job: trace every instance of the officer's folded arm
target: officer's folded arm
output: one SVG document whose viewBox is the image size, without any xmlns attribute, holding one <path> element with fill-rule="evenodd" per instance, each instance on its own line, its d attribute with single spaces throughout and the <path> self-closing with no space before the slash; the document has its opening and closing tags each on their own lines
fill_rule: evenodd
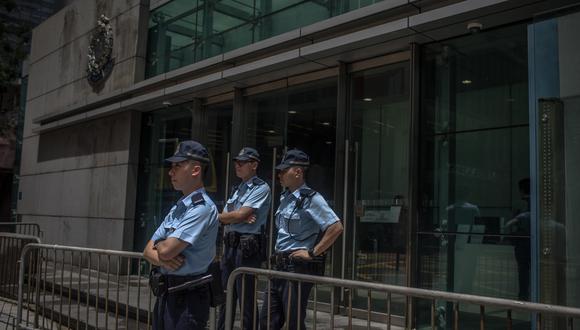
<svg viewBox="0 0 580 330">
<path fill-rule="evenodd" d="M 177 238 L 172 237 L 156 243 L 151 240 L 149 240 L 143 252 L 144 257 L 152 264 L 166 268 L 170 270 L 177 270 L 183 265 L 184 259 L 181 252 L 190 244 Z"/>
<path fill-rule="evenodd" d="M 255 222 L 255 217 L 252 218 L 256 209 L 249 207 L 244 206 L 239 209 L 230 212 L 224 211 L 219 215 L 219 221 L 223 224 L 235 224 L 245 222 L 251 223 L 253 218 Z"/>
<path fill-rule="evenodd" d="M 340 220 L 335 223 L 331 225 L 325 230 L 323 235 L 321 239 L 317 245 L 313 249 L 312 254 L 315 256 L 319 256 L 328 250 L 334 243 L 343 231 L 343 226 Z M 312 258 L 307 250 L 297 250 L 290 255 L 294 258 L 299 258 L 307 260 L 311 260 Z"/>
</svg>

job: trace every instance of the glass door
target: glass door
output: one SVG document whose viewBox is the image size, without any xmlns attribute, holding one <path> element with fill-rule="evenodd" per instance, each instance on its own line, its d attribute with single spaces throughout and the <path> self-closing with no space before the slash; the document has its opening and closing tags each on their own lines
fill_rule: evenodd
<svg viewBox="0 0 580 330">
<path fill-rule="evenodd" d="M 406 285 L 408 212 L 410 129 L 409 74 L 409 62 L 403 62 L 352 74 L 350 81 L 351 101 L 351 121 L 349 146 L 351 162 L 348 176 L 352 181 L 348 195 L 352 197 L 348 208 L 349 212 L 346 216 L 347 265 L 345 265 L 345 277 L 356 280 L 398 285 Z M 385 313 L 387 309 L 385 295 L 379 294 L 372 297 L 371 306 L 374 311 Z M 353 293 L 353 307 L 366 309 L 368 294 L 366 290 Z M 404 299 L 393 297 L 391 311 L 399 315 L 404 315 Z"/>
<path fill-rule="evenodd" d="M 558 12 L 556 17 L 543 17 L 529 27 L 530 53 L 531 60 L 530 69 L 536 79 L 531 89 L 530 104 L 534 106 L 534 116 L 530 119 L 535 121 L 535 134 L 532 139 L 537 167 L 536 179 L 532 191 L 537 207 L 537 225 L 531 229 L 536 236 L 538 281 L 532 284 L 537 288 L 537 300 L 542 303 L 580 307 L 580 239 L 580 157 L 580 93 L 578 88 L 580 81 L 578 61 L 580 57 L 580 48 L 574 31 L 580 27 L 580 7 L 576 6 Z M 547 318 L 543 324 L 546 329 L 563 329 L 567 327 L 567 320 L 560 318 Z"/>
<path fill-rule="evenodd" d="M 279 196 L 282 189 L 280 185 L 274 168 L 287 149 L 298 148 L 309 154 L 312 164 L 307 173 L 306 180 L 308 185 L 322 195 L 328 202 L 330 206 L 334 208 L 334 161 L 335 157 L 337 82 L 335 78 L 329 78 L 253 95 L 247 96 L 244 101 L 244 108 L 246 119 L 245 145 L 255 147 L 259 152 L 262 160 L 257 174 L 270 185 L 272 192 L 272 203 L 270 217 L 270 231 L 271 247 L 276 239 L 276 232 L 272 225 L 273 215 L 279 204 Z M 318 293 L 318 301 L 329 302 L 330 291 L 322 287 Z M 333 276 L 331 268 L 331 258 L 328 257 L 326 267 L 326 275 Z"/>
</svg>

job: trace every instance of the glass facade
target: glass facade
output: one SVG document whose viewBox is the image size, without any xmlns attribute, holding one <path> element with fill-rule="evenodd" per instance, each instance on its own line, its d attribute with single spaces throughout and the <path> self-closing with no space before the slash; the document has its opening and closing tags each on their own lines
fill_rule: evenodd
<svg viewBox="0 0 580 330">
<path fill-rule="evenodd" d="M 312 166 L 306 181 L 333 205 L 347 204 L 337 211 L 346 225 L 344 247 L 333 251 L 334 266 L 328 262 L 326 274 L 336 277 L 511 299 L 580 306 L 578 291 L 580 261 L 573 251 L 579 251 L 578 195 L 578 142 L 580 103 L 577 60 L 580 50 L 572 40 L 579 17 L 576 12 L 563 16 L 491 30 L 419 46 L 419 106 L 411 108 L 411 71 L 409 57 L 401 56 L 397 63 L 376 61 L 357 66 L 356 72 L 337 70 L 343 76 L 326 78 L 256 94 L 251 87 L 235 94 L 231 103 L 201 107 L 179 106 L 144 115 L 139 211 L 136 229 L 137 240 L 146 240 L 176 197 L 168 183 L 162 159 L 172 152 L 177 141 L 193 137 L 207 144 L 213 157 L 212 176 L 207 187 L 218 205 L 222 205 L 229 186 L 238 183 L 228 171 L 232 134 L 246 146 L 257 147 L 262 159 L 258 175 L 269 183 L 276 197 L 281 191 L 273 167 L 288 148 L 301 148 L 311 155 Z M 295 22 L 307 24 L 365 5 L 332 0 L 323 5 L 310 1 L 278 3 L 266 0 L 259 2 L 223 1 L 218 3 L 173 1 L 155 11 L 160 18 L 149 26 L 152 39 L 163 40 L 163 46 L 150 44 L 149 75 L 160 73 L 296 28 Z M 459 328 L 477 328 L 480 320 L 478 307 L 459 306 Z M 452 328 L 453 305 L 441 303 L 435 306 L 437 329 Z M 431 302 L 416 301 L 417 328 L 430 324 Z M 489 307 L 486 312 L 486 328 L 505 328 L 495 317 L 503 312 Z M 512 313 L 513 328 L 531 328 L 529 314 Z M 367 291 L 353 293 L 353 308 L 367 308 Z M 371 296 L 372 311 L 385 313 L 385 297 Z M 392 313 L 405 315 L 405 301 L 393 296 Z M 550 135 L 541 129 L 549 121 L 551 130 L 561 135 Z M 336 174 L 337 164 L 348 164 L 344 174 Z M 304 11 L 310 12 L 303 20 L 289 19 Z M 337 152 L 338 141 L 348 146 L 347 152 Z M 184 31 L 197 31 L 193 42 Z M 415 142 L 411 127 L 418 127 L 418 138 Z M 552 109 L 543 123 L 543 110 Z M 416 260 L 407 248 L 416 249 Z M 416 188 L 417 200 L 410 200 Z M 273 198 L 274 211 L 279 199 Z M 325 290 L 320 299 L 329 298 Z M 235 41 L 227 33 L 236 33 Z"/>
<path fill-rule="evenodd" d="M 328 1 L 298 0 L 174 0 L 150 13 L 149 26 L 146 77 L 150 77 L 266 39 L 383 0 L 334 0 Z"/>
<path fill-rule="evenodd" d="M 530 174 L 528 102 L 527 37 L 526 26 L 520 25 L 504 29 L 469 36 L 427 46 L 423 49 L 421 102 L 420 167 L 420 202 L 417 236 L 418 254 L 419 287 L 423 288 L 523 300 L 530 300 Z M 440 327 L 446 327 L 452 313 L 449 305 L 437 308 Z M 471 328 L 470 317 L 460 317 L 465 323 L 459 327 Z M 461 313 L 480 312 L 475 310 L 460 308 Z"/>
<path fill-rule="evenodd" d="M 577 62 L 580 57 L 580 49 L 574 30 L 580 26 L 580 12 L 575 8 L 576 12 L 562 12 L 558 17 L 544 18 L 531 24 L 528 30 L 530 37 L 530 71 L 535 78 L 531 90 L 530 106 L 534 109 L 532 120 L 535 124 L 536 160 L 533 164 L 537 166 L 538 177 L 535 185 L 537 200 L 537 211 L 538 224 L 534 228 L 538 238 L 538 268 L 539 272 L 538 301 L 545 303 L 580 307 L 580 242 L 577 238 L 580 234 L 580 171 L 579 143 L 580 121 L 580 67 Z M 566 328 L 566 320 L 550 318 L 546 321 L 548 328 Z"/>
<path fill-rule="evenodd" d="M 353 155 L 355 164 L 352 170 L 354 181 L 352 192 L 354 199 L 353 206 L 347 207 L 354 212 L 348 219 L 353 220 L 348 225 L 352 232 L 353 239 L 349 245 L 347 272 L 352 279 L 397 285 L 406 285 L 407 247 L 409 163 L 410 110 L 409 103 L 409 62 L 403 62 L 352 74 L 350 88 L 351 119 L 350 126 Z M 356 291 L 354 305 L 359 308 L 366 308 L 368 291 Z M 384 296 L 376 294 L 372 301 L 373 309 L 382 311 L 386 311 L 386 300 Z M 392 311 L 400 315 L 404 314 L 404 302 L 394 297 Z"/>
</svg>

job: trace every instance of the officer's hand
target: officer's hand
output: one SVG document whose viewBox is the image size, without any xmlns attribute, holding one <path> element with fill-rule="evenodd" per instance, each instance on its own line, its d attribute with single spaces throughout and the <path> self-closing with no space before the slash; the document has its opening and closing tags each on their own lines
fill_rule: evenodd
<svg viewBox="0 0 580 330">
<path fill-rule="evenodd" d="M 255 223 L 256 219 L 256 218 L 255 214 L 252 214 L 246 218 L 245 222 L 249 224 L 251 224 Z"/>
<path fill-rule="evenodd" d="M 296 250 L 290 254 L 290 258 L 292 259 L 296 258 L 297 259 L 308 260 L 306 261 L 312 260 L 312 259 L 308 253 L 308 251 L 306 250 Z"/>
<path fill-rule="evenodd" d="M 170 260 L 160 260 L 162 264 L 161 266 L 171 271 L 175 271 L 179 269 L 184 263 L 185 259 L 182 255 L 179 255 Z"/>
</svg>

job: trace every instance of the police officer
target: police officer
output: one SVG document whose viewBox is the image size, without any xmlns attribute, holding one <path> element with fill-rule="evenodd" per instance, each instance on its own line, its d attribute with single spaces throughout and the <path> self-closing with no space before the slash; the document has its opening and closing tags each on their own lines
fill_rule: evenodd
<svg viewBox="0 0 580 330">
<path fill-rule="evenodd" d="M 323 275 L 324 269 L 324 255 L 343 231 L 343 227 L 339 219 L 321 195 L 308 187 L 305 182 L 305 175 L 310 163 L 308 155 L 300 150 L 295 149 L 287 152 L 276 169 L 280 171 L 278 175 L 281 184 L 285 189 L 280 198 L 280 204 L 276 213 L 277 238 L 272 263 L 276 270 L 315 275 Z M 306 329 L 304 323 L 308 298 L 312 287 L 312 283 L 304 283 L 300 285 L 296 282 L 279 279 L 272 279 L 270 295 L 265 299 L 260 316 L 260 328 L 268 329 L 268 305 L 270 309 L 270 329 L 281 329 L 286 322 L 289 329 Z"/>
<path fill-rule="evenodd" d="M 221 263 L 223 286 L 226 287 L 228 278 L 233 270 L 239 267 L 249 267 L 260 268 L 265 256 L 263 252 L 267 250 L 266 241 L 264 236 L 271 196 L 269 185 L 255 175 L 260 161 L 259 153 L 254 148 L 244 147 L 234 159 L 236 176 L 242 180 L 241 184 L 233 189 L 232 195 L 228 200 L 224 210 L 219 216 L 219 220 L 225 227 L 224 243 L 225 247 L 224 253 Z M 238 300 L 243 309 L 242 325 L 244 329 L 254 329 L 254 276 L 246 276 L 244 290 L 242 290 L 242 279 L 237 280 L 233 295 L 234 301 Z M 225 329 L 225 306 L 222 307 L 218 324 L 218 329 Z M 235 312 L 235 302 L 233 308 Z"/>
<path fill-rule="evenodd" d="M 183 287 L 187 283 L 195 283 L 207 274 L 208 268 L 215 257 L 218 226 L 218 210 L 205 191 L 203 183 L 204 171 L 209 162 L 208 151 L 197 141 L 183 141 L 178 146 L 174 155 L 165 160 L 172 163 L 169 175 L 174 189 L 182 192 L 183 196 L 171 209 L 160 226 L 148 242 L 143 253 L 145 258 L 154 265 L 159 266 L 159 274 L 152 273 L 152 279 L 159 275 L 162 279 L 164 289 Z M 203 284 L 172 293 L 167 290 L 160 290 L 155 306 L 154 319 L 154 329 L 205 329 L 209 315 L 210 295 L 208 284 Z"/>
</svg>

